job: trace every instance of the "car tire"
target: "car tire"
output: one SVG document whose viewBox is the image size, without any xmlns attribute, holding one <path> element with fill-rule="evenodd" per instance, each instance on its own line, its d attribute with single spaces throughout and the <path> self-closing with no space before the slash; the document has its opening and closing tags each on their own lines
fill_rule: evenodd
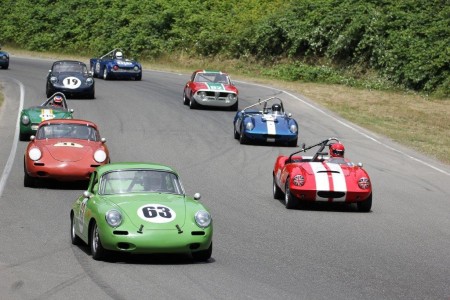
<svg viewBox="0 0 450 300">
<path fill-rule="evenodd" d="M 281 200 L 283 199 L 283 193 L 281 189 L 280 189 L 276 183 L 275 176 L 274 174 L 273 177 L 273 195 L 274 199 Z"/>
<path fill-rule="evenodd" d="M 91 99 L 95 99 L 95 88 L 93 88 L 91 92 L 88 94 L 88 98 Z"/>
<path fill-rule="evenodd" d="M 135 81 L 141 81 L 142 79 L 142 73 L 139 73 L 137 77 L 136 75 L 135 79 L 134 77 Z"/>
<path fill-rule="evenodd" d="M 372 205 L 372 192 L 369 197 L 365 200 L 361 202 L 357 202 L 357 208 L 359 212 L 370 212 Z"/>
<path fill-rule="evenodd" d="M 19 136 L 19 141 L 25 141 L 29 140 L 29 135 L 27 134 L 20 133 Z"/>
<path fill-rule="evenodd" d="M 72 212 L 71 217 L 71 243 L 74 245 L 79 245 L 81 244 L 81 240 L 76 233 L 75 229 L 74 216 Z"/>
<path fill-rule="evenodd" d="M 91 251 L 92 258 L 95 260 L 101 260 L 105 257 L 106 253 L 106 251 L 103 247 L 101 243 L 100 237 L 97 224 L 94 222 L 91 227 L 90 233 L 89 236 L 89 244 Z"/>
<path fill-rule="evenodd" d="M 31 188 L 36 186 L 36 179 L 28 174 L 25 169 L 24 174 L 24 187 L 29 187 Z"/>
<path fill-rule="evenodd" d="M 231 106 L 230 105 L 230 110 L 233 111 L 238 111 L 238 101 L 236 101 L 236 103 Z"/>
<path fill-rule="evenodd" d="M 96 78 L 99 76 L 95 73 L 95 66 L 93 65 L 91 65 L 91 69 L 90 70 L 92 74 L 93 77 Z"/>
<path fill-rule="evenodd" d="M 244 131 L 242 126 L 241 129 L 239 137 L 240 144 L 246 144 L 247 142 L 247 138 L 245 136 Z"/>
<path fill-rule="evenodd" d="M 109 73 L 106 65 L 103 70 L 103 79 L 105 80 L 109 80 L 110 78 Z"/>
<path fill-rule="evenodd" d="M 296 140 L 289 141 L 288 144 L 289 147 L 296 147 L 297 145 L 298 139 L 294 139 Z"/>
<path fill-rule="evenodd" d="M 196 101 L 191 97 L 190 102 L 189 100 L 189 105 L 190 109 L 194 109 L 198 108 L 198 105 Z"/>
<path fill-rule="evenodd" d="M 212 241 L 210 247 L 206 250 L 199 251 L 193 252 L 191 254 L 194 261 L 200 262 L 204 262 L 208 261 L 211 257 L 212 253 Z"/>
<path fill-rule="evenodd" d="M 292 209 L 298 207 L 299 202 L 297 198 L 290 192 L 289 181 L 289 176 L 286 180 L 285 187 L 285 205 L 287 209 Z"/>
<path fill-rule="evenodd" d="M 236 125 L 235 124 L 233 125 L 234 129 L 234 138 L 238 140 L 240 137 L 240 136 L 236 129 Z"/>
<path fill-rule="evenodd" d="M 184 90 L 183 93 L 183 103 L 184 105 L 188 105 L 189 104 L 189 100 L 186 96 L 186 94 Z"/>
<path fill-rule="evenodd" d="M 49 87 L 48 86 L 47 84 L 46 90 L 46 94 L 47 98 L 48 98 L 53 95 L 53 94 Z"/>
</svg>

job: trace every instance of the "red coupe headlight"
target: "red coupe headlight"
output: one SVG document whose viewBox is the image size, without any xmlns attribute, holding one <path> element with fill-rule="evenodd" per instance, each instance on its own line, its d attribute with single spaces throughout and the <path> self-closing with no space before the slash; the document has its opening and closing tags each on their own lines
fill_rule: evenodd
<svg viewBox="0 0 450 300">
<path fill-rule="evenodd" d="M 369 178 L 368 178 L 363 177 L 358 180 L 358 186 L 362 189 L 368 189 L 370 186 L 371 185 L 370 182 Z"/>
<path fill-rule="evenodd" d="M 30 149 L 28 154 L 31 160 L 36 161 L 40 159 L 42 155 L 42 153 L 39 148 L 38 148 L 35 147 Z"/>
<path fill-rule="evenodd" d="M 101 149 L 98 150 L 94 153 L 94 157 L 95 161 L 99 163 L 103 163 L 106 159 L 107 157 L 106 152 Z"/>
<path fill-rule="evenodd" d="M 294 176 L 293 180 L 293 184 L 296 186 L 303 186 L 305 182 L 305 180 L 303 176 L 301 175 L 298 175 Z"/>
</svg>

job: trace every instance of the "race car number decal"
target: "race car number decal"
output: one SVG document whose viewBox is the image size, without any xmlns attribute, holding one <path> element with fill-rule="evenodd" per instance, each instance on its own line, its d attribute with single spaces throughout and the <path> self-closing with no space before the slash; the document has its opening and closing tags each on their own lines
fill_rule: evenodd
<svg viewBox="0 0 450 300">
<path fill-rule="evenodd" d="M 55 116 L 52 109 L 41 109 L 41 114 L 39 116 L 41 119 L 41 121 L 49 120 L 54 118 Z"/>
<path fill-rule="evenodd" d="M 131 62 L 122 61 L 118 60 L 117 62 L 116 60 L 117 65 L 122 66 L 133 66 L 133 63 Z"/>
<path fill-rule="evenodd" d="M 158 204 L 147 204 L 140 207 L 137 211 L 138 216 L 145 221 L 153 223 L 167 223 L 173 221 L 176 217 L 175 211 L 164 205 Z"/>
<path fill-rule="evenodd" d="M 64 87 L 71 89 L 75 89 L 81 86 L 81 82 L 78 78 L 71 76 L 64 78 L 63 83 Z"/>
<path fill-rule="evenodd" d="M 221 91 L 225 90 L 224 86 L 222 85 L 224 84 L 212 83 L 207 83 L 208 86 L 210 90 Z"/>
</svg>

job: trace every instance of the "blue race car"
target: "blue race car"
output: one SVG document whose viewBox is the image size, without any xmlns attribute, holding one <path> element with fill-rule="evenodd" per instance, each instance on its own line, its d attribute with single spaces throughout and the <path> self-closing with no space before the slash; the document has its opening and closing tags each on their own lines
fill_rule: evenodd
<svg viewBox="0 0 450 300">
<path fill-rule="evenodd" d="M 47 75 L 46 86 L 46 94 L 48 98 L 56 92 L 61 92 L 67 97 L 84 97 L 94 99 L 95 97 L 95 82 L 85 63 L 79 61 L 69 60 L 60 60 L 54 62 Z"/>
<path fill-rule="evenodd" d="M 134 60 L 124 59 L 123 55 L 123 51 L 120 49 L 115 49 L 98 58 L 94 58 L 90 59 L 90 69 L 94 77 L 102 78 L 105 80 L 116 78 L 140 80 L 142 79 L 142 68 L 141 64 Z"/>
<path fill-rule="evenodd" d="M 3 51 L 1 51 L 1 44 L 0 46 L 0 68 L 4 69 L 8 69 L 9 65 L 9 54 L 7 52 Z"/>
<path fill-rule="evenodd" d="M 297 146 L 298 136 L 298 123 L 292 118 L 290 112 L 289 114 L 285 113 L 282 100 L 276 97 L 272 97 L 267 99 L 258 101 L 258 102 L 236 113 L 233 124 L 234 124 L 234 138 L 239 140 L 242 145 L 251 142 L 258 142 L 281 143 L 293 147 Z M 263 110 L 250 109 L 258 105 L 263 105 Z"/>
</svg>

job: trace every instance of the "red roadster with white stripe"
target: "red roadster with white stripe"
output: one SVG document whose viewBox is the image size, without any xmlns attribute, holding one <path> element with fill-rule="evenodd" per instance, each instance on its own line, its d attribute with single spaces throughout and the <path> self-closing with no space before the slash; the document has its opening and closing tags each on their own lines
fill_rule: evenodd
<svg viewBox="0 0 450 300">
<path fill-rule="evenodd" d="M 275 199 L 284 199 L 286 208 L 290 209 L 298 207 L 302 201 L 310 201 L 356 203 L 357 207 L 360 212 L 370 212 L 372 204 L 372 188 L 370 178 L 368 174 L 362 167 L 361 163 L 356 165 L 343 157 L 343 145 L 335 138 L 330 138 L 307 148 L 303 145 L 302 149 L 287 156 L 281 155 L 277 157 L 274 167 L 273 174 L 273 195 Z M 330 147 L 330 151 L 337 143 L 342 149 L 341 155 L 333 155 L 328 152 L 323 152 L 326 146 Z M 312 156 L 301 156 L 295 155 L 315 147 L 319 147 L 318 151 Z"/>
</svg>

